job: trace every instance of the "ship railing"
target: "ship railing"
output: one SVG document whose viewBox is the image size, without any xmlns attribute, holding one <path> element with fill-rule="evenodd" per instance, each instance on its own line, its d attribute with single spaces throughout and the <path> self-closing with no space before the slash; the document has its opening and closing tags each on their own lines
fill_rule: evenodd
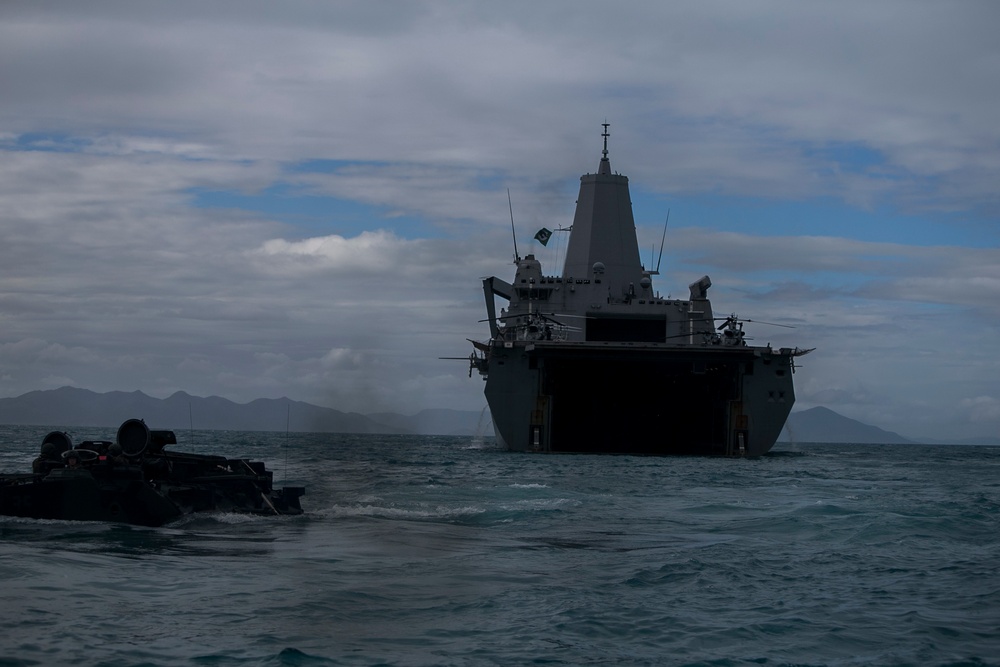
<svg viewBox="0 0 1000 667">
<path fill-rule="evenodd" d="M 501 332 L 501 336 L 504 340 L 513 341 L 568 341 L 569 333 L 568 328 L 555 326 L 537 326 L 528 324 L 516 326 L 509 325 Z"/>
<path fill-rule="evenodd" d="M 565 341 L 569 339 L 571 328 L 542 314 L 533 313 L 508 319 L 498 328 L 497 338 L 504 341 Z"/>
</svg>

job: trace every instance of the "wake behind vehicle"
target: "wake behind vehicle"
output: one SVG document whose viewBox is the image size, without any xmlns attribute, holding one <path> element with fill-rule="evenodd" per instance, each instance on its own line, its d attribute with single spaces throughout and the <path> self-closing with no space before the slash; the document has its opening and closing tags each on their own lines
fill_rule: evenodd
<svg viewBox="0 0 1000 667">
<path fill-rule="evenodd" d="M 129 419 L 118 430 L 115 441 L 89 440 L 74 446 L 69 434 L 54 431 L 44 437 L 39 457 L 33 463 L 31 474 L 0 475 L 0 515 L 45 519 L 117 522 L 148 526 L 161 526 L 193 512 L 230 512 L 269 515 L 290 515 L 303 513 L 299 499 L 304 493 L 304 487 L 273 488 L 273 473 L 261 462 L 246 459 L 169 451 L 165 446 L 177 444 L 175 433 L 168 430 L 150 430 L 141 419 Z"/>
</svg>

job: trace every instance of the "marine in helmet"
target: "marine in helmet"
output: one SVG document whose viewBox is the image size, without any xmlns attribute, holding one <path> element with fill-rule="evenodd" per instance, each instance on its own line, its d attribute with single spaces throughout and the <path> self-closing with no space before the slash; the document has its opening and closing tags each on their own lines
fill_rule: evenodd
<svg viewBox="0 0 1000 667">
<path fill-rule="evenodd" d="M 54 442 L 44 442 L 41 447 L 40 455 L 32 463 L 32 469 L 33 473 L 47 473 L 53 468 L 62 466 L 58 448 Z"/>
<path fill-rule="evenodd" d="M 107 455 L 107 461 L 112 464 L 117 465 L 127 465 L 129 460 L 123 455 L 123 450 L 120 444 L 115 442 L 108 446 Z"/>
</svg>

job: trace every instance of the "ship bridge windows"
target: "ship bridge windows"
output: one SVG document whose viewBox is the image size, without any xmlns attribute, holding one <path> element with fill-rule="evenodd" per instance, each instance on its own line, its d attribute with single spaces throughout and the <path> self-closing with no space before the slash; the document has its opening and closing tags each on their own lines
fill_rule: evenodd
<svg viewBox="0 0 1000 667">
<path fill-rule="evenodd" d="M 552 290 L 551 288 L 540 288 L 532 286 L 533 287 L 518 287 L 516 291 L 518 296 L 521 300 L 531 300 L 535 301 L 540 300 L 548 300 Z"/>
</svg>

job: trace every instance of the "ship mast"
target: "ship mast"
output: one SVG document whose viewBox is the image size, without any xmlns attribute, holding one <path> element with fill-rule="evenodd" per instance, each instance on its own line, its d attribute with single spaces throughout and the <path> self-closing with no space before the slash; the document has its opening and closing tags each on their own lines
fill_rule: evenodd
<svg viewBox="0 0 1000 667">
<path fill-rule="evenodd" d="M 602 135 L 603 143 L 598 173 L 582 175 L 577 205 L 563 270 L 564 279 L 600 280 L 608 298 L 614 301 L 629 298 L 644 277 L 640 260 L 627 177 L 612 172 L 608 155 L 609 123 L 604 122 Z"/>
</svg>

